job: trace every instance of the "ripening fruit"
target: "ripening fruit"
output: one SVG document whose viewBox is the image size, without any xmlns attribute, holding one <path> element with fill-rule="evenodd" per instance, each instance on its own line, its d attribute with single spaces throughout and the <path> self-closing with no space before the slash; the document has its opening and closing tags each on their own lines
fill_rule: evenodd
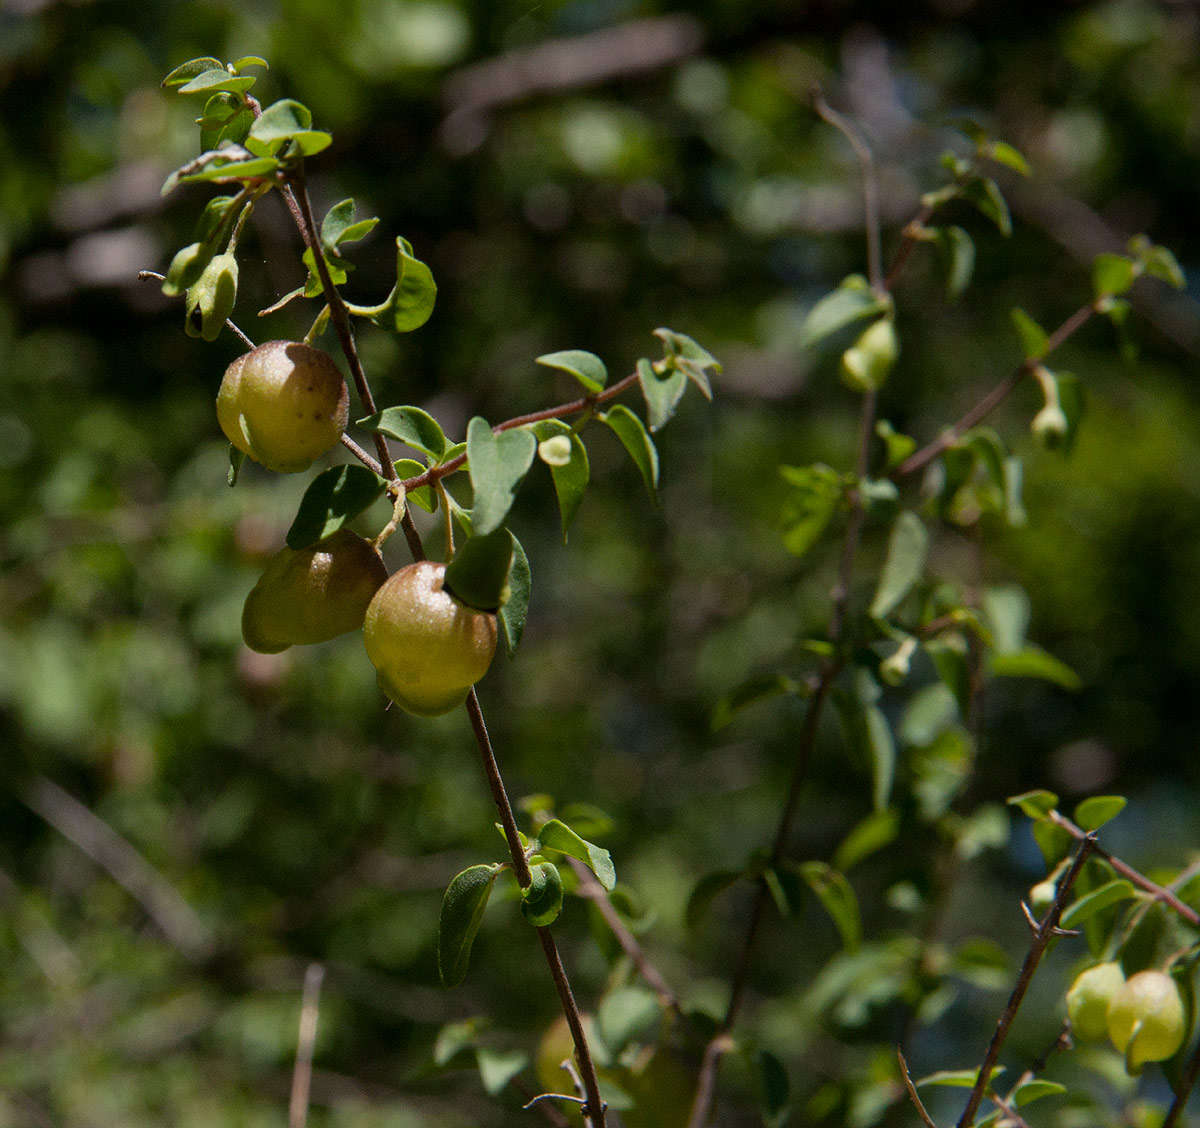
<svg viewBox="0 0 1200 1128">
<path fill-rule="evenodd" d="M 424 560 L 408 566 L 393 574 L 374 596 L 367 610 L 364 626 L 364 641 L 382 691 L 405 710 L 424 717 L 444 714 L 464 702 L 472 685 L 486 673 L 494 655 L 497 639 L 496 615 L 466 606 L 443 589 L 445 565 Z"/>
<path fill-rule="evenodd" d="M 1125 1054 L 1127 1068 L 1136 1074 L 1146 1062 L 1166 1060 L 1179 1050 L 1185 1035 L 1185 1014 L 1182 1000 L 1174 980 L 1162 971 L 1146 970 L 1133 975 L 1113 996 L 1107 1011 L 1107 1030 L 1113 1045 Z"/>
<path fill-rule="evenodd" d="M 261 653 L 277 653 L 292 645 L 322 642 L 361 627 L 369 602 L 387 578 L 387 571 L 377 550 L 367 540 L 344 528 L 304 550 L 282 549 L 271 560 L 244 603 L 241 629 L 246 646 Z"/>
<path fill-rule="evenodd" d="M 1067 1010 L 1073 1033 L 1079 1038 L 1086 1041 L 1102 1041 L 1108 1034 L 1107 1013 L 1111 1000 L 1126 981 L 1119 962 L 1106 962 L 1089 968 L 1076 977 L 1066 995 Z"/>
<path fill-rule="evenodd" d="M 348 418 L 348 391 L 342 375 L 327 353 L 303 343 L 272 340 L 235 359 L 227 368 L 216 400 L 219 424 L 233 446 L 269 469 L 285 473 L 302 471 L 339 442 Z"/>
</svg>

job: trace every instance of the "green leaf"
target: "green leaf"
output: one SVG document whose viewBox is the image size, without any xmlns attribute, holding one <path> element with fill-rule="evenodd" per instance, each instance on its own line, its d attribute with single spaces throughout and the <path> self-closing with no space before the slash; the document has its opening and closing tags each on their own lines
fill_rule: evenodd
<svg viewBox="0 0 1200 1128">
<path fill-rule="evenodd" d="M 563 906 L 563 890 L 561 874 L 553 863 L 541 862 L 530 867 L 532 883 L 521 891 L 521 911 L 527 921 L 536 927 L 545 927 L 557 918 Z"/>
<path fill-rule="evenodd" d="M 752 705 L 784 695 L 802 696 L 807 694 L 806 688 L 800 683 L 782 674 L 768 674 L 751 678 L 729 694 L 719 700 L 713 712 L 711 726 L 714 731 L 727 726 L 740 711 Z"/>
<path fill-rule="evenodd" d="M 718 374 L 722 371 L 722 365 L 705 349 L 692 338 L 664 327 L 654 329 L 654 334 L 663 342 L 665 358 L 673 370 L 684 373 L 686 377 L 694 383 L 707 400 L 712 401 L 713 395 L 707 372 L 711 369 Z"/>
<path fill-rule="evenodd" d="M 1074 849 L 1075 841 L 1071 834 L 1064 829 L 1048 821 L 1039 821 L 1034 823 L 1031 829 L 1034 838 L 1042 854 L 1048 869 L 1052 869 Z"/>
<path fill-rule="evenodd" d="M 599 393 L 606 385 L 608 376 L 606 367 L 600 357 L 583 350 L 566 350 L 543 355 L 536 358 L 535 363 L 568 373 L 580 383 L 588 393 Z"/>
<path fill-rule="evenodd" d="M 765 1128 L 781 1128 L 787 1118 L 790 1095 L 790 1082 L 786 1068 L 776 1055 L 761 1049 L 754 1055 L 753 1064 Z"/>
<path fill-rule="evenodd" d="M 884 848 L 894 841 L 899 831 L 900 823 L 900 813 L 893 807 L 874 811 L 856 825 L 841 843 L 834 854 L 833 865 L 836 870 L 844 873 L 868 856 Z"/>
<path fill-rule="evenodd" d="M 1053 792 L 1043 789 L 1038 789 L 1010 797 L 1006 801 L 1008 805 L 1016 806 L 1026 815 L 1032 819 L 1039 820 L 1044 819 L 1052 810 L 1056 809 L 1059 803 L 1059 797 Z"/>
<path fill-rule="evenodd" d="M 922 575 L 928 550 L 929 538 L 924 522 L 912 511 L 906 510 L 899 515 L 893 528 L 876 592 L 869 610 L 870 615 L 876 618 L 884 618 L 903 600 Z"/>
<path fill-rule="evenodd" d="M 779 466 L 779 473 L 793 487 L 785 500 L 781 516 L 784 547 L 796 556 L 804 556 L 819 539 L 831 520 L 843 497 L 844 485 L 841 474 L 825 464 L 815 464 L 807 467 Z"/>
<path fill-rule="evenodd" d="M 638 468 L 649 493 L 654 498 L 658 482 L 659 470 L 659 460 L 656 447 L 641 419 L 625 405 L 619 404 L 597 417 L 614 432 Z"/>
<path fill-rule="evenodd" d="M 969 284 L 974 271 L 975 259 L 975 245 L 969 234 L 959 226 L 936 229 L 936 246 L 944 265 L 946 273 L 946 291 L 948 299 L 953 300 L 959 297 Z"/>
<path fill-rule="evenodd" d="M 1097 299 L 1123 294 L 1131 287 L 1136 277 L 1136 269 L 1133 261 L 1122 255 L 1105 252 L 1099 254 L 1093 259 L 1092 274 L 1094 292 Z"/>
<path fill-rule="evenodd" d="M 997 990 L 1006 986 L 1010 972 L 1008 955 L 1002 946 L 990 938 L 974 937 L 966 940 L 955 949 L 949 967 L 951 973 L 971 984 L 987 990 Z"/>
<path fill-rule="evenodd" d="M 856 670 L 849 689 L 837 691 L 835 700 L 845 740 L 851 752 L 869 769 L 872 779 L 872 796 L 875 809 L 881 810 L 887 807 L 893 781 L 895 762 L 895 748 L 891 730 L 883 713 L 874 702 L 879 696 L 879 687 L 865 670 Z"/>
<path fill-rule="evenodd" d="M 1014 584 L 991 587 L 985 590 L 982 599 L 982 608 L 992 635 L 994 650 L 999 653 L 1009 653 L 1018 651 L 1024 646 L 1026 631 L 1031 617 L 1030 600 L 1024 589 Z"/>
<path fill-rule="evenodd" d="M 824 862 L 812 861 L 798 864 L 797 870 L 828 912 L 839 932 L 845 949 L 851 951 L 857 948 L 861 940 L 861 917 L 856 895 L 845 876 Z"/>
<path fill-rule="evenodd" d="M 355 221 L 356 203 L 351 197 L 334 204 L 328 211 L 321 224 L 320 237 L 321 244 L 327 255 L 336 255 L 340 244 L 358 241 L 370 233 L 379 222 L 377 217 Z"/>
<path fill-rule="evenodd" d="M 481 923 L 494 882 L 503 867 L 495 864 L 479 864 L 463 870 L 452 879 L 444 894 L 440 915 L 437 952 L 439 975 L 443 986 L 450 987 L 457 986 L 466 978 L 471 948 Z"/>
<path fill-rule="evenodd" d="M 247 55 L 239 58 L 230 64 L 233 71 L 239 72 L 250 66 L 257 66 L 265 69 L 269 69 L 269 65 L 266 59 L 255 55 Z"/>
<path fill-rule="evenodd" d="M 963 1069 L 959 1070 L 944 1070 L 935 1072 L 915 1081 L 917 1088 L 928 1085 L 944 1087 L 965 1088 L 969 1089 L 974 1087 L 978 1077 L 978 1069 Z M 1004 1073 L 1004 1067 L 997 1065 L 991 1072 L 988 1089 L 991 1089 L 991 1080 Z"/>
<path fill-rule="evenodd" d="M 1024 355 L 1028 359 L 1039 359 L 1045 355 L 1048 342 L 1048 336 L 1038 323 L 1019 307 L 1014 307 L 1011 311 L 1011 318 L 1016 329 L 1021 338 Z"/>
<path fill-rule="evenodd" d="M 1009 819 L 1004 808 L 994 804 L 985 804 L 960 821 L 957 826 L 955 848 L 959 857 L 967 861 L 972 860 L 985 850 L 1002 848 L 1007 845 L 1010 835 Z"/>
<path fill-rule="evenodd" d="M 886 448 L 885 469 L 890 470 L 902 462 L 915 451 L 917 444 L 914 438 L 896 431 L 892 424 L 888 420 L 880 419 L 875 426 L 875 433 L 884 443 Z"/>
<path fill-rule="evenodd" d="M 344 465 L 325 470 L 312 481 L 302 497 L 296 516 L 286 536 L 288 548 L 299 550 L 326 538 L 373 504 L 385 492 L 386 482 L 364 466 Z"/>
<path fill-rule="evenodd" d="M 1022 1107 L 1047 1096 L 1067 1094 L 1067 1088 L 1063 1084 L 1043 1079 L 1032 1079 L 1018 1085 L 1014 1090 L 1011 1096 L 1012 1103 L 1017 1107 Z"/>
<path fill-rule="evenodd" d="M 1010 168 L 1024 176 L 1029 176 L 1031 171 L 1029 164 L 1023 153 L 1007 142 L 996 140 L 985 144 L 980 151 L 981 155 Z"/>
<path fill-rule="evenodd" d="M 1113 880 L 1077 899 L 1064 911 L 1059 922 L 1061 927 L 1070 929 L 1086 920 L 1107 907 L 1137 897 L 1137 891 L 1130 881 L 1122 878 Z"/>
<path fill-rule="evenodd" d="M 532 464 L 538 443 L 531 431 L 519 428 L 495 433 L 483 417 L 476 416 L 470 421 L 467 432 L 468 467 L 474 494 L 471 512 L 474 534 L 480 537 L 500 528 L 510 511 L 516 492 Z"/>
<path fill-rule="evenodd" d="M 980 177 L 968 181 L 961 189 L 961 196 L 974 205 L 984 216 L 992 221 L 1004 236 L 1010 236 L 1012 231 L 1011 218 L 1007 204 L 996 182 L 989 178 Z"/>
<path fill-rule="evenodd" d="M 285 141 L 296 135 L 310 130 L 312 122 L 312 114 L 308 107 L 293 99 L 282 99 L 266 107 L 258 118 L 250 134 L 254 139 L 265 144 Z"/>
<path fill-rule="evenodd" d="M 549 466 L 559 508 L 563 540 L 566 544 L 568 529 L 578 510 L 590 480 L 590 467 L 586 449 L 578 434 L 560 420 L 551 419 L 538 422 L 533 427 L 533 431 L 539 442 L 556 435 L 567 436 L 570 441 L 570 458 L 566 463 Z"/>
<path fill-rule="evenodd" d="M 227 483 L 231 488 L 236 485 L 240 472 L 246 456 L 244 452 L 230 444 L 229 449 L 229 469 L 227 475 Z"/>
<path fill-rule="evenodd" d="M 685 924 L 690 929 L 695 929 L 711 907 L 712 903 L 719 894 L 742 878 L 742 872 L 737 870 L 722 870 L 708 873 L 702 876 L 693 888 L 688 900 L 685 912 Z"/>
<path fill-rule="evenodd" d="M 645 1042 L 662 1015 L 662 1008 L 655 993 L 642 986 L 630 985 L 615 988 L 604 997 L 597 1011 L 597 1022 L 601 1040 L 611 1054 L 618 1055 L 634 1040 Z"/>
<path fill-rule="evenodd" d="M 1094 796 L 1080 802 L 1075 809 L 1074 818 L 1075 823 L 1086 831 L 1096 830 L 1118 815 L 1127 806 L 1127 798 L 1117 795 L 1109 796 Z"/>
<path fill-rule="evenodd" d="M 486 1092 L 491 1096 L 496 1096 L 530 1063 L 529 1055 L 519 1050 L 504 1051 L 481 1046 L 476 1048 L 476 1056 L 481 1082 Z"/>
<path fill-rule="evenodd" d="M 496 611 L 504 601 L 513 555 L 514 538 L 508 530 L 502 527 L 487 535 L 474 535 L 462 542 L 446 566 L 443 583 L 445 590 L 461 602 L 476 609 L 491 612 Z"/>
<path fill-rule="evenodd" d="M 1145 273 L 1164 281 L 1176 289 L 1184 289 L 1186 285 L 1186 278 L 1175 256 L 1168 248 L 1154 244 L 1143 238 L 1136 237 L 1130 243 L 1130 251 L 1137 256 Z"/>
<path fill-rule="evenodd" d="M 423 326 L 432 314 L 436 301 L 437 287 L 429 267 L 413 255 L 411 244 L 398 236 L 397 241 L 397 281 L 388 297 L 381 305 L 365 312 L 377 326 L 401 332 L 408 332 Z"/>
<path fill-rule="evenodd" d="M 518 539 L 512 536 L 513 556 L 508 578 L 509 596 L 496 614 L 509 658 L 514 654 L 521 640 L 526 623 L 531 592 L 531 571 L 527 555 Z"/>
<path fill-rule="evenodd" d="M 805 348 L 810 348 L 831 335 L 859 320 L 876 316 L 887 311 L 887 303 L 874 295 L 865 279 L 859 275 L 851 275 L 842 281 L 838 289 L 819 300 L 808 313 L 800 332 L 800 345 Z"/>
<path fill-rule="evenodd" d="M 989 655 L 987 663 L 989 672 L 994 676 L 1019 677 L 1030 677 L 1048 681 L 1068 690 L 1082 689 L 1083 681 L 1070 667 L 1054 656 L 1029 643 L 1018 651 L 1002 654 L 994 653 Z"/>
<path fill-rule="evenodd" d="M 971 693 L 971 674 L 965 642 L 959 634 L 950 634 L 930 639 L 924 643 L 923 648 L 930 658 L 940 679 L 954 696 L 961 716 L 968 716 Z"/>
<path fill-rule="evenodd" d="M 382 411 L 357 421 L 357 425 L 370 431 L 384 434 L 428 455 L 436 461 L 440 461 L 448 445 L 448 441 L 438 421 L 429 413 L 418 407 L 407 405 L 386 408 Z"/>
<path fill-rule="evenodd" d="M 544 847 L 556 850 L 584 863 L 589 867 L 605 890 L 612 890 L 616 883 L 615 869 L 609 851 L 584 839 L 559 819 L 550 819 L 538 832 L 539 843 Z"/>
<path fill-rule="evenodd" d="M 214 70 L 224 70 L 223 64 L 218 59 L 211 57 L 200 57 L 188 61 L 174 68 L 163 79 L 160 85 L 164 88 L 173 88 L 182 86 L 201 74 Z"/>
<path fill-rule="evenodd" d="M 161 191 L 165 194 L 177 183 L 193 183 L 253 179 L 262 177 L 281 168 L 279 161 L 274 156 L 258 157 L 236 157 L 219 154 L 204 164 L 204 168 L 192 173 L 177 173 L 168 178 Z"/>
<path fill-rule="evenodd" d="M 301 256 L 302 263 L 309 269 L 303 292 L 305 297 L 317 297 L 323 295 L 323 286 L 312 250 L 308 247 Z M 336 287 L 346 283 L 348 276 L 348 271 L 354 269 L 350 264 L 339 258 L 331 259 L 322 252 L 322 257 L 326 264 L 332 284 Z"/>
<path fill-rule="evenodd" d="M 441 1027 L 435 1040 L 433 1051 L 433 1062 L 439 1067 L 447 1065 L 458 1053 L 475 1046 L 481 1029 L 487 1022 L 477 1016 L 461 1021 L 448 1023 Z"/>
<path fill-rule="evenodd" d="M 214 248 L 204 243 L 198 242 L 187 245 L 175 254 L 168 268 L 161 288 L 164 295 L 174 297 L 183 294 L 198 281 L 214 255 Z"/>
<path fill-rule="evenodd" d="M 412 489 L 408 489 L 406 496 L 407 501 L 414 503 L 427 512 L 432 513 L 436 511 L 438 503 L 436 494 L 432 486 L 426 485 Z M 402 480 L 420 476 L 426 469 L 425 464 L 413 459 L 398 459 L 393 463 L 397 476 Z"/>
<path fill-rule="evenodd" d="M 190 336 L 199 336 L 208 341 L 214 341 L 220 333 L 236 302 L 238 282 L 238 264 L 234 255 L 228 253 L 214 256 L 195 283 L 189 287 L 185 296 L 185 332 Z"/>
<path fill-rule="evenodd" d="M 198 123 L 201 129 L 200 140 L 202 150 L 216 150 L 226 141 L 241 145 L 247 138 L 254 119 L 253 112 L 240 96 L 226 92 L 219 92 L 210 98 Z"/>
<path fill-rule="evenodd" d="M 636 367 L 640 385 L 647 408 L 650 430 L 655 433 L 673 416 L 685 390 L 688 382 L 686 373 L 678 369 L 673 369 L 662 375 L 656 374 L 650 361 L 644 358 L 638 360 Z"/>
<path fill-rule="evenodd" d="M 182 94 L 217 92 L 218 91 L 243 92 L 251 88 L 256 80 L 254 76 L 234 76 L 221 65 L 203 71 L 182 85 L 178 86 L 178 92 Z"/>
</svg>

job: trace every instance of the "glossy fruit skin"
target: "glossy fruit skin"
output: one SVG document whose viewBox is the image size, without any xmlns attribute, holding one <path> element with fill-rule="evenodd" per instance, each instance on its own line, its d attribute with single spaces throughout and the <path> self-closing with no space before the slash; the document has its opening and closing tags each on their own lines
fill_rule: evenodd
<svg viewBox="0 0 1200 1128">
<path fill-rule="evenodd" d="M 1166 1060 L 1178 1051 L 1184 1039 L 1186 1022 L 1182 999 L 1174 980 L 1162 971 L 1147 970 L 1135 974 L 1114 994 L 1107 1012 L 1107 1027 L 1109 1036 L 1116 1049 L 1125 1054 L 1127 1067 L 1135 1073 L 1147 1062 Z"/>
<path fill-rule="evenodd" d="M 1107 1017 L 1108 1008 L 1112 999 L 1126 982 L 1119 962 L 1107 962 L 1088 968 L 1076 977 L 1066 995 L 1067 1009 L 1073 1032 L 1078 1038 L 1087 1041 L 1102 1041 L 1108 1034 Z"/>
<path fill-rule="evenodd" d="M 366 613 L 363 636 L 369 658 L 376 669 L 381 690 L 406 711 L 422 716 L 438 716 L 463 703 L 473 684 L 487 672 L 496 649 L 497 631 L 496 615 L 467 607 L 443 589 L 445 565 L 424 560 L 395 572 L 374 596 Z"/>
<path fill-rule="evenodd" d="M 348 391 L 342 375 L 327 353 L 303 343 L 272 340 L 235 359 L 227 368 L 216 400 L 219 425 L 234 447 L 269 469 L 287 474 L 307 469 L 313 461 L 339 443 L 348 419 Z"/>
<path fill-rule="evenodd" d="M 243 605 L 242 635 L 247 646 L 261 653 L 277 653 L 292 645 L 322 642 L 361 627 L 371 599 L 387 578 L 387 570 L 378 552 L 366 539 L 342 528 L 316 544 L 300 550 L 285 548 L 272 558 Z"/>
</svg>

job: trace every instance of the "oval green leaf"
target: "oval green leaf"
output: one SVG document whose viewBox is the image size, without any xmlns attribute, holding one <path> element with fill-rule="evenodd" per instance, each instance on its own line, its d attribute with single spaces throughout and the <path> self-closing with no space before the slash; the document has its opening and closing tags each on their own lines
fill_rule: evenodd
<svg viewBox="0 0 1200 1128">
<path fill-rule="evenodd" d="M 647 408 L 650 432 L 656 432 L 673 416 L 687 386 L 688 377 L 686 372 L 676 367 L 661 376 L 656 374 L 650 361 L 644 358 L 637 361 L 636 369 L 640 385 Z"/>
<path fill-rule="evenodd" d="M 565 350 L 537 357 L 535 362 L 544 366 L 564 371 L 572 376 L 590 393 L 597 393 L 605 387 L 608 378 L 607 369 L 601 358 L 590 352 L 582 350 Z"/>
<path fill-rule="evenodd" d="M 531 592 L 531 571 L 527 555 L 518 539 L 512 535 L 513 556 L 508 579 L 509 594 L 507 599 L 496 614 L 509 658 L 513 655 L 518 647 L 525 628 Z"/>
<path fill-rule="evenodd" d="M 358 425 L 368 430 L 386 435 L 428 455 L 436 461 L 441 459 L 448 445 L 448 441 L 438 421 L 432 415 L 418 407 L 406 405 L 392 407 L 357 421 Z"/>
<path fill-rule="evenodd" d="M 287 547 L 297 550 L 312 545 L 330 535 L 373 504 L 385 492 L 386 482 L 364 466 L 346 465 L 325 470 L 312 481 L 301 500 L 296 516 L 286 536 Z"/>
<path fill-rule="evenodd" d="M 641 419 L 625 405 L 618 404 L 607 412 L 599 415 L 599 419 L 615 433 L 637 466 L 651 497 L 655 497 L 659 473 L 659 460 L 656 447 Z"/>
<path fill-rule="evenodd" d="M 475 535 L 484 536 L 494 531 L 502 525 L 512 505 L 516 492 L 533 462 L 538 442 L 530 430 L 516 429 L 495 433 L 484 418 L 476 416 L 470 421 L 467 434 L 468 467 L 474 494 L 472 506 L 472 522 Z"/>
<path fill-rule="evenodd" d="M 1135 887 L 1127 879 L 1116 879 L 1103 885 L 1073 902 L 1063 913 L 1059 923 L 1062 928 L 1071 928 L 1111 905 L 1131 899 L 1137 895 Z"/>
<path fill-rule="evenodd" d="M 559 851 L 587 865 L 604 889 L 611 891 L 616 885 L 615 869 L 609 851 L 584 839 L 559 819 L 551 819 L 538 831 L 538 840 L 542 846 Z"/>
<path fill-rule="evenodd" d="M 471 947 L 480 926 L 494 882 L 502 867 L 494 864 L 482 864 L 469 867 L 454 876 L 445 892 L 440 913 L 437 953 L 439 975 L 443 985 L 447 987 L 457 986 L 464 980 L 468 970 Z"/>
<path fill-rule="evenodd" d="M 1121 813 L 1127 804 L 1127 798 L 1113 794 L 1112 796 L 1094 796 L 1080 802 L 1075 809 L 1074 820 L 1085 831 L 1096 830 Z"/>
<path fill-rule="evenodd" d="M 570 440 L 570 458 L 566 463 L 549 466 L 559 508 L 563 539 L 566 544 L 568 530 L 578 510 L 590 479 L 590 467 L 586 448 L 578 434 L 560 420 L 544 420 L 534 425 L 533 430 L 539 441 L 558 435 L 567 436 Z"/>
<path fill-rule="evenodd" d="M 473 536 L 462 542 L 446 567 L 444 578 L 444 589 L 463 603 L 476 609 L 491 612 L 496 611 L 503 602 L 513 555 L 514 538 L 507 529 L 501 528 L 486 536 Z"/>
<path fill-rule="evenodd" d="M 887 554 L 874 598 L 870 607 L 870 614 L 876 618 L 884 618 L 903 600 L 922 575 L 928 550 L 929 536 L 924 522 L 913 511 L 905 510 L 898 516 L 889 539 Z"/>
</svg>

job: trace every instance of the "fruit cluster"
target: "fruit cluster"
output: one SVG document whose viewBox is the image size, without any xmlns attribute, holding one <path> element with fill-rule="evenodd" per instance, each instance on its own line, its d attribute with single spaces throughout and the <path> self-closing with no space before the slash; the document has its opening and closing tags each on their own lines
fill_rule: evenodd
<svg viewBox="0 0 1200 1128">
<path fill-rule="evenodd" d="M 1126 979 L 1119 963 L 1111 961 L 1093 966 L 1076 977 L 1066 996 L 1068 1015 L 1074 1035 L 1085 1041 L 1100 1041 L 1107 1037 L 1118 1051 L 1125 1055 L 1126 1067 L 1131 1074 L 1137 1074 L 1146 1063 L 1167 1060 L 1175 1055 L 1183 1043 L 1186 1031 L 1185 1008 L 1177 985 L 1170 975 L 1158 970 L 1143 970 Z"/>
</svg>

